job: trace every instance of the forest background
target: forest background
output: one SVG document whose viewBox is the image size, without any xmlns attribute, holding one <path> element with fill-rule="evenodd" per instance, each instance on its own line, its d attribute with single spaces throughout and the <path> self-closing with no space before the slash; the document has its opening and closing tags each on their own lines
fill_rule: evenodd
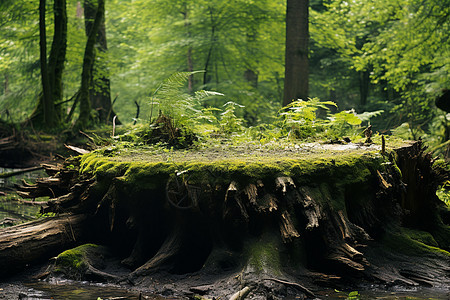
<svg viewBox="0 0 450 300">
<path fill-rule="evenodd" d="M 278 119 L 283 102 L 286 38 L 286 0 L 195 0 L 98 0 L 70 1 L 2 0 L 0 7 L 0 120 L 16 124 L 36 120 L 36 110 L 43 104 L 42 57 L 48 57 L 48 66 L 56 75 L 59 62 L 52 62 L 52 53 L 62 41 L 57 42 L 62 14 L 58 5 L 67 6 L 67 46 L 61 68 L 61 98 L 55 106 L 63 118 L 52 128 L 57 131 L 87 121 L 79 118 L 84 108 L 79 96 L 88 84 L 91 101 L 88 119 L 97 124 L 110 124 L 115 114 L 123 124 L 147 123 L 156 117 L 157 96 L 163 83 L 179 72 L 188 72 L 179 95 L 197 95 L 204 116 L 213 115 L 222 121 L 231 115 L 236 124 L 263 131 Z M 411 139 L 423 138 L 438 153 L 445 153 L 450 134 L 449 115 L 435 106 L 434 102 L 450 85 L 449 0 L 309 0 L 309 97 L 321 99 L 324 104 L 315 99 L 318 109 L 328 103 L 327 109 L 334 113 L 342 111 L 358 116 L 372 112 L 370 121 L 375 131 Z M 89 29 L 96 25 L 99 33 L 94 43 L 89 42 Z M 94 93 L 103 97 L 107 104 L 95 106 Z M 83 82 L 83 71 L 92 73 L 93 82 Z M 90 44 L 94 55 L 91 62 L 85 58 Z M 103 20 L 95 18 L 100 13 L 104 15 Z M 211 91 L 205 94 L 198 94 L 202 90 Z M 53 53 L 53 59 L 63 56 Z M 42 33 L 47 37 L 42 44 Z M 55 79 L 49 78 L 50 87 Z M 338 106 L 329 105 L 331 100 Z"/>
</svg>

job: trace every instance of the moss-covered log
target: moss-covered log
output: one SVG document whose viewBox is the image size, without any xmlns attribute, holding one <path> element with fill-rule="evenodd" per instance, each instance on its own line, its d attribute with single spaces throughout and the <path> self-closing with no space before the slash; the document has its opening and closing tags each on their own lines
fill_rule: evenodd
<svg viewBox="0 0 450 300">
<path fill-rule="evenodd" d="M 86 237 L 88 225 L 86 215 L 60 215 L 62 216 L 49 218 L 18 225 L 12 227 L 0 229 L 0 266 L 0 277 L 6 277 L 20 270 L 33 263 L 42 262 L 47 260 L 52 256 L 56 255 L 61 251 L 79 243 Z"/>
<path fill-rule="evenodd" d="M 271 151 L 230 149 L 225 153 L 209 150 L 192 153 L 178 152 L 173 153 L 114 148 L 103 149 L 80 157 L 81 189 L 75 194 L 77 184 L 71 190 L 73 196 L 63 208 L 66 212 L 91 214 L 94 224 L 90 231 L 97 243 L 107 245 L 122 255 L 122 261 L 131 271 L 123 280 L 153 288 L 158 293 L 167 287 L 163 284 L 154 286 L 154 282 L 174 282 L 178 292 L 189 290 L 209 296 L 232 296 L 241 290 L 253 297 L 263 296 L 270 291 L 281 296 L 302 294 L 306 297 L 312 297 L 317 284 L 335 285 L 347 282 L 444 286 L 449 285 L 449 226 L 440 215 L 443 204 L 435 195 L 437 185 L 446 177 L 445 172 L 433 167 L 433 162 L 418 143 L 414 143 L 380 154 L 378 148 L 352 145 L 334 147 L 325 145 Z M 194 287 L 191 277 L 184 274 L 190 274 L 196 278 Z M 213 282 L 214 289 L 204 288 Z"/>
</svg>

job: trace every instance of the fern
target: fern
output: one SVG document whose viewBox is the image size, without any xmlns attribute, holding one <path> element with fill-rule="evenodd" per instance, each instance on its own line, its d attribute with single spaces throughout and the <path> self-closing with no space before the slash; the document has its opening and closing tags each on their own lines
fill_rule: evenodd
<svg viewBox="0 0 450 300">
<path fill-rule="evenodd" d="M 171 118 L 176 126 L 182 126 L 192 128 L 194 126 L 198 116 L 202 113 L 200 106 L 200 101 L 205 98 L 212 96 L 224 96 L 221 93 L 201 90 L 202 91 L 197 91 L 192 95 L 186 93 L 183 89 L 189 76 L 200 72 L 179 72 L 172 75 L 160 84 L 151 97 L 151 109 L 150 122 L 152 122 L 152 118 L 156 115 L 155 111 L 158 110 L 163 114 Z"/>
</svg>

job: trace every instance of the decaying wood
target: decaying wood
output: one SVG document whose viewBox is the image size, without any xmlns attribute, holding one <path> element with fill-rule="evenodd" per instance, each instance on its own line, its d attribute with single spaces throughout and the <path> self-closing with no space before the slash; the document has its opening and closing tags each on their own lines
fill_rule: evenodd
<svg viewBox="0 0 450 300">
<path fill-rule="evenodd" d="M 24 266 L 31 263 L 45 260 L 61 251 L 69 248 L 81 240 L 85 235 L 85 231 L 87 224 L 85 215 L 65 215 L 57 217 L 48 218 L 22 224 L 7 228 L 0 229 L 0 266 L 0 277 L 6 276 L 15 270 L 20 269 Z"/>
<path fill-rule="evenodd" d="M 308 221 L 307 226 L 306 224 L 306 229 L 309 230 L 319 227 L 319 221 L 321 217 L 321 213 L 320 208 L 319 206 L 309 194 L 310 194 L 306 187 L 301 187 L 300 190 L 299 196 L 298 198 L 300 202 L 303 207 L 303 212 L 306 217 Z"/>
<path fill-rule="evenodd" d="M 19 170 L 10 172 L 0 173 L 0 178 L 6 178 L 22 174 L 34 171 L 43 169 L 43 166 L 34 166 L 36 167 L 32 167 Z"/>
<path fill-rule="evenodd" d="M 294 182 L 292 178 L 288 177 L 277 177 L 275 180 L 276 188 L 277 190 L 282 192 L 284 194 L 290 189 L 294 188 L 296 187 Z"/>
<path fill-rule="evenodd" d="M 132 280 L 137 277 L 151 274 L 158 271 L 164 270 L 168 271 L 173 268 L 175 263 L 174 259 L 176 255 L 179 255 L 182 244 L 182 232 L 177 230 L 170 233 L 165 241 L 156 254 L 149 260 L 130 274 L 129 279 Z"/>
<path fill-rule="evenodd" d="M 249 221 L 249 216 L 245 206 L 239 194 L 236 182 L 231 182 L 226 192 L 224 202 L 225 206 L 223 216 L 225 219 L 229 217 L 234 218 L 236 215 L 235 210 L 239 212 L 237 215 L 240 215 L 245 221 Z"/>
<path fill-rule="evenodd" d="M 442 273 L 429 271 L 433 263 L 414 274 L 411 266 L 403 262 L 392 266 L 392 270 L 386 270 L 387 263 L 380 264 L 372 252 L 369 257 L 368 250 L 379 237 L 372 230 L 390 217 L 399 222 L 408 209 L 418 218 L 418 196 L 431 207 L 436 199 L 430 196 L 434 179 L 427 177 L 431 167 L 430 158 L 420 151 L 409 149 L 405 153 L 411 156 L 404 161 L 401 157 L 403 179 L 409 185 L 402 185 L 400 172 L 395 172 L 387 166 L 382 171 L 372 170 L 368 189 L 362 188 L 359 193 L 369 191 L 374 193 L 362 205 L 349 194 L 354 186 L 340 186 L 337 195 L 345 197 L 344 201 L 334 199 L 336 185 L 327 181 L 305 185 L 298 178 L 278 177 L 265 185 L 261 180 L 225 183 L 209 182 L 194 191 L 187 189 L 188 196 L 199 204 L 196 210 L 181 210 L 167 203 L 163 187 L 144 190 L 146 196 L 126 193 L 135 188 L 110 177 L 108 184 L 99 185 L 91 178 L 79 177 L 77 171 L 64 167 L 44 166 L 52 178 L 38 181 L 35 185 L 24 185 L 19 192 L 29 198 L 38 194 L 51 194 L 52 198 L 45 209 L 55 212 L 88 212 L 108 225 L 112 239 L 119 239 L 130 233 L 135 236 L 127 250 L 130 255 L 124 262 L 136 269 L 127 278 L 131 280 L 160 272 L 184 273 L 195 272 L 199 270 L 186 266 L 186 260 L 193 260 L 191 252 L 185 251 L 194 247 L 205 249 L 207 253 L 196 258 L 199 268 L 206 267 L 217 273 L 250 264 L 250 258 L 259 259 L 258 253 L 242 254 L 261 250 L 252 248 L 248 241 L 262 239 L 267 234 L 272 238 L 266 243 L 272 243 L 271 247 L 298 258 L 313 260 L 314 267 L 319 273 L 304 275 L 311 283 L 332 284 L 348 276 L 378 279 L 382 282 L 432 285 Z M 157 228 L 161 234 L 150 233 L 154 223 L 141 221 L 149 215 L 141 211 L 157 209 L 159 214 Z M 273 281 L 295 288 L 313 298 L 313 293 L 299 284 L 278 279 L 267 278 Z M 402 208 L 403 215 L 391 212 L 396 205 Z M 192 240 L 192 233 L 205 230 L 205 235 L 201 234 Z M 197 218 L 205 223 L 191 225 Z M 425 190 L 415 187 L 423 184 L 428 184 Z M 448 270 L 448 266 L 436 266 L 440 270 Z M 219 249 L 228 255 L 215 255 Z M 290 243 L 300 238 L 303 243 Z M 265 258 L 271 259 L 269 254 L 263 253 Z M 274 269 L 278 267 L 279 263 L 273 262 Z M 372 239 L 368 232 L 372 234 L 375 241 L 369 243 Z M 229 264 L 230 257 L 237 260 Z M 261 279 L 253 277 L 255 283 Z M 279 272 L 285 271 L 281 265 Z M 303 250 L 298 244 L 308 249 Z"/>
<path fill-rule="evenodd" d="M 291 241 L 296 238 L 300 237 L 300 235 L 293 224 L 289 212 L 285 209 L 281 214 L 280 221 L 279 225 L 282 239 L 286 243 Z"/>
<path fill-rule="evenodd" d="M 75 146 L 67 145 L 65 144 L 64 146 L 69 149 L 80 155 L 86 154 L 91 152 L 89 151 Z"/>
</svg>

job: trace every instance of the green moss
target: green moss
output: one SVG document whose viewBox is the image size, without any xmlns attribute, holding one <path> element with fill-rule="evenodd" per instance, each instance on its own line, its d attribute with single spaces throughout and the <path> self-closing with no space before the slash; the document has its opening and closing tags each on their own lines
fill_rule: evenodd
<svg viewBox="0 0 450 300">
<path fill-rule="evenodd" d="M 80 173 L 88 173 L 100 176 L 113 177 L 124 176 L 126 181 L 141 178 L 150 178 L 156 176 L 168 177 L 178 171 L 185 170 L 192 174 L 201 173 L 205 175 L 196 177 L 203 178 L 213 175 L 222 176 L 226 178 L 239 178 L 258 179 L 271 178 L 277 175 L 286 176 L 292 176 L 297 182 L 301 183 L 309 181 L 306 176 L 326 178 L 330 180 L 338 179 L 344 183 L 357 182 L 363 181 L 372 174 L 371 170 L 382 162 L 381 157 L 374 152 L 369 152 L 363 155 L 359 152 L 353 153 L 326 153 L 302 155 L 297 154 L 288 156 L 281 156 L 276 152 L 249 154 L 242 153 L 232 157 L 227 157 L 222 153 L 208 153 L 204 156 L 183 152 L 175 153 L 176 159 L 169 161 L 165 161 L 155 153 L 149 152 L 145 158 L 141 154 L 140 159 L 136 159 L 128 153 L 114 157 L 106 157 L 97 152 L 82 156 L 80 168 Z"/>
<path fill-rule="evenodd" d="M 251 241 L 247 247 L 247 251 L 249 267 L 253 268 L 253 271 L 264 273 L 269 273 L 277 274 L 281 272 L 280 253 L 279 249 L 280 247 L 280 243 L 279 239 L 276 235 L 268 234 L 264 234 L 259 240 Z"/>
<path fill-rule="evenodd" d="M 409 229 L 402 228 L 398 228 L 397 232 L 390 232 L 386 233 L 382 240 L 383 244 L 394 250 L 407 255 L 416 256 L 439 255 L 443 255 L 450 258 L 450 253 L 444 250 L 432 245 L 438 245 L 434 239 L 430 234 L 426 232 Z"/>
<path fill-rule="evenodd" d="M 402 231 L 403 233 L 413 240 L 417 241 L 424 244 L 434 247 L 438 247 L 438 243 L 436 242 L 434 238 L 429 232 L 416 230 L 405 228 L 403 228 Z"/>
<path fill-rule="evenodd" d="M 65 251 L 58 255 L 56 261 L 56 267 L 61 270 L 62 268 L 67 269 L 71 272 L 75 272 L 80 273 L 84 271 L 87 266 L 86 261 L 88 253 L 94 249 L 100 246 L 93 244 L 85 244 L 75 248 Z"/>
</svg>

